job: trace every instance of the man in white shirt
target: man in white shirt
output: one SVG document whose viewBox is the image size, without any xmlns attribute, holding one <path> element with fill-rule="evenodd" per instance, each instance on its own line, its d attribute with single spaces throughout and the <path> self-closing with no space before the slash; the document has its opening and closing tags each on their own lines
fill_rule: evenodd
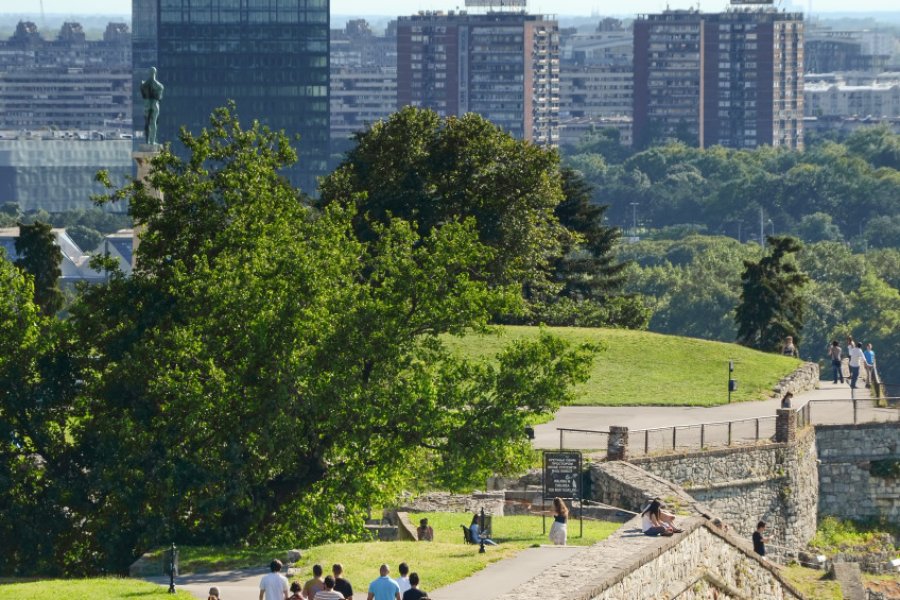
<svg viewBox="0 0 900 600">
<path fill-rule="evenodd" d="M 408 577 L 409 573 L 409 569 L 408 565 L 404 561 L 399 565 L 398 569 L 400 577 L 396 578 L 395 580 L 398 585 L 400 589 L 400 593 L 401 597 L 407 590 L 411 589 L 411 584 Z"/>
<path fill-rule="evenodd" d="M 865 360 L 864 353 L 857 343 L 852 342 L 848 349 L 849 357 L 849 367 L 851 376 L 850 387 L 852 388 L 856 388 L 861 366 Z"/>
<path fill-rule="evenodd" d="M 280 572 L 283 566 L 280 560 L 275 559 L 270 564 L 270 573 L 266 575 L 261 579 L 259 589 L 259 600 L 287 600 L 289 595 L 289 586 L 288 581 Z"/>
</svg>

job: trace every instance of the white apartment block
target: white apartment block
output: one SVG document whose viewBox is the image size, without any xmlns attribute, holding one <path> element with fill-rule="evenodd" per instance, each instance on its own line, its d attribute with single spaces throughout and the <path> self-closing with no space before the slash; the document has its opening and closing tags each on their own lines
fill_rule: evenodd
<svg viewBox="0 0 900 600">
<path fill-rule="evenodd" d="M 852 83 L 837 75 L 833 80 L 807 81 L 804 88 L 804 104 L 806 117 L 859 117 L 888 118 L 900 117 L 900 73 L 884 73 L 870 79 L 868 83 L 860 83 L 857 77 Z"/>
</svg>

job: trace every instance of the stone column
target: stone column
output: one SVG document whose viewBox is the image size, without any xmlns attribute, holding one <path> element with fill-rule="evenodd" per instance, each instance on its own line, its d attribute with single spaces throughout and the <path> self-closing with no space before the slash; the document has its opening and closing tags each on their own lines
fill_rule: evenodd
<svg viewBox="0 0 900 600">
<path fill-rule="evenodd" d="M 607 460 L 611 461 L 618 460 L 627 460 L 628 436 L 629 429 L 626 427 L 615 426 L 610 426 L 607 447 Z"/>
<path fill-rule="evenodd" d="M 149 186 L 148 178 L 150 171 L 152 159 L 159 153 L 162 147 L 160 145 L 146 144 L 140 144 L 137 149 L 131 154 L 137 165 L 137 180 L 145 183 L 151 194 L 162 200 L 162 193 L 155 189 Z M 132 270 L 136 265 L 137 250 L 140 243 L 140 237 L 144 227 L 135 225 L 133 229 Z"/>
<path fill-rule="evenodd" d="M 782 409 L 780 408 L 776 410 L 776 422 L 775 441 L 781 443 L 786 443 L 795 442 L 797 435 L 797 423 L 796 412 L 792 409 Z"/>
</svg>

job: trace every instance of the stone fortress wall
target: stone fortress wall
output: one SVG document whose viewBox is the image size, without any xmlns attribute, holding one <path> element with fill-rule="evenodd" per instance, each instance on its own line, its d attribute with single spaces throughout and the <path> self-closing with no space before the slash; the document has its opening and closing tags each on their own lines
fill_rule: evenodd
<svg viewBox="0 0 900 600">
<path fill-rule="evenodd" d="M 900 523 L 900 478 L 896 475 L 900 458 L 900 424 L 895 422 L 816 427 L 816 442 L 820 464 L 818 468 L 820 494 L 819 495 L 819 515 L 831 515 L 841 518 L 870 519 L 884 519 L 893 523 Z M 885 476 L 884 472 L 879 473 L 877 462 L 894 462 L 894 476 Z"/>
<path fill-rule="evenodd" d="M 817 474 L 816 437 L 812 429 L 808 428 L 797 433 L 796 441 L 785 443 L 769 443 L 630 460 L 632 464 L 679 486 L 693 498 L 708 507 L 710 511 L 727 523 L 741 536 L 751 536 L 759 520 L 767 521 L 773 544 L 790 548 L 802 548 L 815 535 L 817 522 L 816 508 L 819 500 L 819 479 Z"/>
</svg>

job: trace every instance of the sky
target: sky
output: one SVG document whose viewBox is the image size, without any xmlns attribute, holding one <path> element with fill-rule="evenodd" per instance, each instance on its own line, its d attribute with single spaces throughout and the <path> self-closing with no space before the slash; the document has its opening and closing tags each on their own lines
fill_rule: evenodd
<svg viewBox="0 0 900 600">
<path fill-rule="evenodd" d="M 627 0 L 623 2 L 614 2 L 607 0 L 529 0 L 529 10 L 536 13 L 550 13 L 570 15 L 611 14 L 631 14 L 641 12 L 658 12 L 668 5 L 672 8 L 683 8 L 696 7 L 698 0 Z M 331 13 L 340 15 L 359 14 L 412 14 L 419 10 L 453 9 L 464 4 L 464 0 L 393 0 L 388 4 L 374 4 L 369 0 L 331 0 Z M 813 12 L 848 12 L 899 11 L 900 5 L 896 0 L 784 0 L 780 4 L 807 9 L 811 1 Z M 44 12 L 52 13 L 84 14 L 88 13 L 109 14 L 130 14 L 132 0 L 43 0 Z M 13 13 L 40 13 L 40 0 L 0 0 L 0 12 Z M 726 5 L 727 0 L 699 0 L 700 8 L 709 11 L 719 10 Z M 373 10 L 373 6 L 385 7 L 381 12 Z"/>
</svg>

